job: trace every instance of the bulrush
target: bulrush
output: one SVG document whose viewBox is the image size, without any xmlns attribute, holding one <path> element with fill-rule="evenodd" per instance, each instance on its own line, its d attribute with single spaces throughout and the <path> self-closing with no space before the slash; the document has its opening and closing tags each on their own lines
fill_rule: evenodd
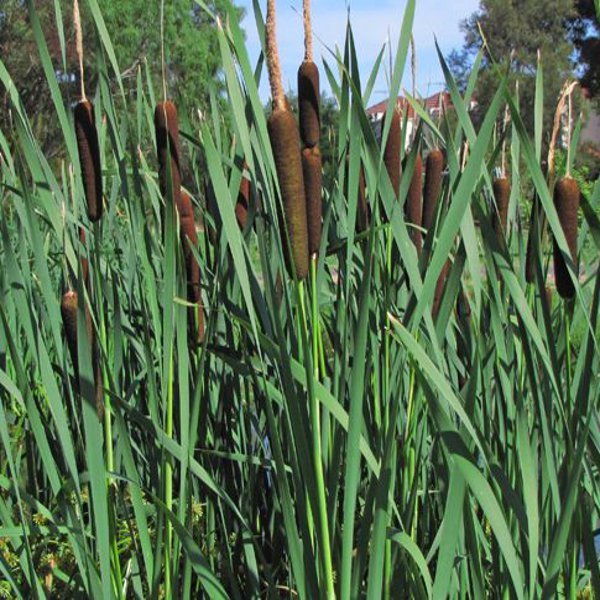
<svg viewBox="0 0 600 600">
<path fill-rule="evenodd" d="M 102 202 L 102 179 L 99 144 L 94 115 L 94 108 L 91 101 L 83 99 L 74 106 L 74 122 L 80 166 L 86 200 L 88 217 L 93 223 L 101 219 L 103 207 Z"/>
<path fill-rule="evenodd" d="M 305 189 L 306 212 L 309 244 L 309 252 L 310 256 L 317 255 L 321 236 L 322 222 L 321 167 L 321 156 L 318 145 L 311 148 L 305 148 L 302 152 L 302 160 L 303 174 Z"/>
<path fill-rule="evenodd" d="M 494 220 L 494 229 L 498 240 L 500 241 L 507 233 L 507 227 L 508 211 L 511 188 L 508 180 L 505 176 L 493 180 L 493 192 L 496 206 L 496 210 Z"/>
<path fill-rule="evenodd" d="M 407 223 L 411 225 L 410 230 L 410 235 L 416 247 L 418 256 L 420 255 L 422 244 L 422 231 L 421 233 L 423 203 L 422 202 L 422 174 L 423 168 L 420 152 L 417 153 L 415 160 L 413 172 L 409 189 L 406 207 L 406 217 Z"/>
<path fill-rule="evenodd" d="M 387 138 L 383 156 L 384 163 L 396 197 L 400 196 L 399 195 L 401 168 L 400 160 L 401 152 L 401 114 L 399 108 L 395 107 L 393 112 L 389 134 Z"/>
<path fill-rule="evenodd" d="M 437 318 L 443 297 L 446 282 L 448 274 L 451 264 L 449 258 L 445 263 L 438 277 L 436 284 L 432 306 L 432 315 L 435 320 Z"/>
<path fill-rule="evenodd" d="M 305 146 L 311 148 L 319 143 L 320 133 L 319 94 L 319 73 L 317 65 L 310 59 L 306 58 L 302 63 L 298 71 L 298 95 L 299 117 L 300 130 L 301 138 Z"/>
<path fill-rule="evenodd" d="M 181 189 L 180 156 L 177 111 L 175 105 L 169 100 L 156 105 L 154 119 L 159 167 L 159 182 L 162 195 L 166 202 L 171 196 L 178 209 L 181 201 Z M 169 167 L 171 177 L 170 181 L 171 185 L 169 189 Z"/>
<path fill-rule="evenodd" d="M 240 182 L 240 186 L 235 207 L 235 211 L 236 219 L 241 230 L 245 230 L 247 224 L 250 201 L 250 180 L 242 174 L 242 178 Z M 247 166 L 246 162 L 244 161 L 243 169 L 246 170 Z"/>
<path fill-rule="evenodd" d="M 68 290 L 63 295 L 61 302 L 61 314 L 64 330 L 77 384 L 79 383 L 79 372 L 77 327 L 78 293 L 72 290 Z M 101 373 L 98 349 L 96 343 L 90 312 L 86 306 L 85 311 L 87 335 L 92 351 L 91 358 L 94 375 L 95 393 L 96 407 L 99 419 L 103 419 L 104 409 L 102 390 Z"/>
<path fill-rule="evenodd" d="M 281 70 L 276 43 L 275 26 L 275 0 L 269 0 L 267 7 L 266 34 L 267 62 L 273 101 L 273 110 L 267 121 L 269 137 L 271 142 L 284 211 L 284 227 L 282 233 L 287 265 L 290 272 L 292 263 L 298 280 L 307 277 L 309 261 L 307 221 L 299 134 L 295 119 L 286 101 L 281 80 Z M 286 230 L 291 248 L 291 257 L 287 251 L 288 245 L 284 231 Z"/>
<path fill-rule="evenodd" d="M 432 149 L 427 156 L 425 167 L 425 177 L 423 197 L 423 210 L 422 221 L 424 229 L 427 231 L 432 227 L 435 218 L 437 205 L 440 195 L 442 186 L 444 163 L 444 156 L 442 151 L 438 149 Z"/>
<path fill-rule="evenodd" d="M 200 269 L 196 258 L 191 250 L 191 246 L 198 248 L 198 239 L 191 198 L 186 192 L 182 190 L 179 210 L 180 230 L 180 236 L 185 264 L 187 285 L 187 298 L 189 302 L 197 305 L 197 322 L 193 307 L 189 314 L 189 327 L 191 339 L 196 343 L 202 343 L 204 336 L 204 311 L 201 298 L 200 277 Z"/>
<path fill-rule="evenodd" d="M 578 212 L 580 200 L 580 191 L 576 180 L 568 175 L 557 181 L 554 192 L 554 202 L 561 226 L 568 245 L 570 256 L 574 266 L 576 276 L 578 273 L 577 250 L 578 220 Z M 556 285 L 557 290 L 562 298 L 572 298 L 575 294 L 575 289 L 562 253 L 555 238 L 554 240 L 554 266 Z"/>
</svg>

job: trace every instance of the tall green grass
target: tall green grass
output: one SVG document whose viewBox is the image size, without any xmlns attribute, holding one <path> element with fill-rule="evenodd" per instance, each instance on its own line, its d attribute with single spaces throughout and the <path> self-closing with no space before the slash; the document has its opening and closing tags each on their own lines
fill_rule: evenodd
<svg viewBox="0 0 600 600">
<path fill-rule="evenodd" d="M 322 238 L 313 276 L 301 284 L 289 279 L 278 219 L 281 210 L 278 181 L 258 87 L 264 64 L 251 65 L 233 9 L 216 26 L 231 117 L 224 121 L 217 106 L 201 120 L 180 113 L 181 152 L 189 169 L 182 181 L 204 226 L 191 253 L 199 262 L 206 330 L 201 346 L 189 342 L 186 264 L 174 211 L 164 209 L 158 181 L 153 116 L 157 98 L 142 67 L 128 95 L 96 0 L 84 4 L 94 17 L 99 45 L 98 86 L 93 95 L 103 174 L 105 210 L 99 223 L 88 222 L 71 109 L 61 96 L 33 2 L 27 4 L 64 139 L 65 162 L 51 166 L 39 148 L 10 76 L 0 61 L 0 80 L 9 92 L 14 128 L 0 133 L 0 594 L 9 597 L 320 598 L 332 589 L 338 598 L 575 598 L 600 591 L 596 538 L 600 512 L 600 442 L 597 322 L 600 285 L 598 270 L 600 185 L 582 203 L 579 248 L 586 248 L 571 302 L 545 294 L 552 247 L 546 234 L 534 238 L 536 284 L 525 284 L 526 218 L 521 190 L 530 185 L 571 274 L 574 267 L 541 166 L 541 70 L 539 75 L 534 137 L 525 132 L 514 91 L 502 82 L 478 131 L 467 109 L 480 64 L 478 60 L 462 96 L 440 54 L 457 119 L 433 123 L 416 98 L 411 101 L 423 120 L 405 160 L 397 198 L 382 157 L 406 61 L 416 1 L 408 1 L 391 74 L 390 99 L 380 144 L 364 111 L 381 65 L 382 52 L 366 82 L 361 82 L 351 25 L 342 48 L 329 52 L 321 67 L 341 110 L 332 178 L 324 179 Z M 440 200 L 419 257 L 403 214 L 419 147 L 444 147 L 447 164 Z M 512 117 L 507 133 L 511 185 L 506 238 L 496 235 L 492 184 L 503 141 L 493 134 L 506 104 Z M 61 323 L 60 297 L 69 285 L 78 295 L 78 382 Z M 98 419 L 86 310 L 90 311 L 102 374 L 105 418 Z M 242 176 L 250 178 L 250 221 L 241 231 L 234 211 Z M 357 233 L 361 168 L 371 214 L 368 229 Z M 448 260 L 447 280 L 436 317 L 431 313 L 438 279 Z M 89 286 L 82 277 L 82 259 L 89 260 Z M 206 231 L 211 223 L 219 226 L 213 245 Z M 255 4 L 259 34 L 264 35 L 263 17 Z"/>
</svg>

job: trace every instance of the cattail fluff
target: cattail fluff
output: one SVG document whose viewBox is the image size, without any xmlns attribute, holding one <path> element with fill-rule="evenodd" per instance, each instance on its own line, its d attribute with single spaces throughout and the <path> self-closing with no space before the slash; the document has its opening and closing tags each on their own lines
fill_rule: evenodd
<svg viewBox="0 0 600 600">
<path fill-rule="evenodd" d="M 61 315 L 69 352 L 74 370 L 76 381 L 79 382 L 78 341 L 77 333 L 78 295 L 75 291 L 69 290 L 63 294 L 61 302 Z M 91 359 L 94 372 L 95 394 L 96 406 L 99 419 L 103 419 L 104 407 L 102 395 L 102 388 L 101 373 L 98 349 L 96 343 L 90 312 L 86 305 L 85 309 L 86 327 L 88 339 L 92 350 Z"/>
<path fill-rule="evenodd" d="M 157 104 L 155 111 L 154 118 L 159 168 L 159 181 L 161 192 L 166 202 L 171 197 L 175 205 L 179 208 L 181 197 L 180 153 L 179 142 L 177 110 L 174 104 L 168 101 Z M 170 170 L 170 181 L 169 178 L 169 168 Z"/>
<path fill-rule="evenodd" d="M 312 256 L 318 253 L 321 238 L 322 218 L 321 165 L 321 156 L 318 145 L 311 148 L 305 148 L 302 153 L 303 180 L 304 178 L 307 224 L 309 243 L 309 255 Z"/>
<path fill-rule="evenodd" d="M 493 182 L 493 191 L 496 207 L 496 211 L 494 219 L 494 229 L 498 240 L 500 241 L 507 233 L 508 211 L 511 189 L 510 183 L 506 177 L 495 178 Z"/>
<path fill-rule="evenodd" d="M 317 65 L 311 60 L 304 60 L 301 65 L 298 71 L 298 100 L 300 133 L 302 141 L 306 147 L 312 148 L 319 143 L 320 133 L 319 81 L 319 73 Z"/>
<path fill-rule="evenodd" d="M 444 156 L 442 151 L 438 149 L 432 149 L 427 156 L 425 168 L 425 178 L 423 196 L 423 211 L 422 220 L 424 229 L 427 231 L 432 227 L 435 218 L 437 205 L 440 195 L 442 186 L 444 163 Z"/>
<path fill-rule="evenodd" d="M 422 234 L 421 230 L 422 220 L 422 174 L 423 168 L 420 152 L 417 152 L 406 204 L 406 221 L 411 225 L 410 230 L 411 238 L 416 247 L 418 256 L 420 255 L 422 244 Z"/>
<path fill-rule="evenodd" d="M 200 276 L 200 269 L 197 261 L 190 247 L 198 248 L 198 239 L 192 203 L 190 197 L 186 192 L 182 191 L 179 209 L 180 235 L 186 271 L 187 287 L 187 296 L 189 302 L 197 305 L 196 313 L 197 315 L 197 329 L 196 326 L 196 318 L 194 315 L 194 309 L 191 309 L 189 316 L 189 324 L 190 334 L 196 342 L 201 343 L 204 336 L 204 311 L 201 299 Z"/>
<path fill-rule="evenodd" d="M 384 150 L 383 160 L 395 194 L 397 198 L 399 195 L 401 168 L 400 160 L 401 154 L 401 112 L 395 107 L 391 121 L 391 125 Z"/>
<path fill-rule="evenodd" d="M 561 226 L 568 245 L 570 256 L 573 263 L 576 275 L 578 274 L 577 251 L 578 219 L 578 212 L 580 200 L 580 191 L 576 180 L 567 175 L 557 182 L 554 192 L 554 202 Z M 562 298 L 572 298 L 575 294 L 575 289 L 562 253 L 555 238 L 554 240 L 554 266 L 556 286 L 558 292 Z"/>
<path fill-rule="evenodd" d="M 82 178 L 87 206 L 88 217 L 93 223 L 101 219 L 103 207 L 102 200 L 102 179 L 99 144 L 94 115 L 94 106 L 89 100 L 85 99 L 76 104 L 74 110 L 74 118 L 76 138 Z"/>
</svg>

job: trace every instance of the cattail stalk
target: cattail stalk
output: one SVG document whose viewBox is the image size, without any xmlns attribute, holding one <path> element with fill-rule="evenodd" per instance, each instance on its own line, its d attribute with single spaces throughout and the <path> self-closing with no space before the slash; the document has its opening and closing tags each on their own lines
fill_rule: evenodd
<svg viewBox="0 0 600 600">
<path fill-rule="evenodd" d="M 577 250 L 578 220 L 578 211 L 580 200 L 580 191 L 576 180 L 569 176 L 565 176 L 557 182 L 554 192 L 554 202 L 561 226 L 567 242 L 570 256 L 576 275 L 578 275 Z M 554 239 L 554 268 L 557 291 L 564 299 L 573 298 L 575 294 L 575 288 L 563 255 L 556 239 Z"/>
<path fill-rule="evenodd" d="M 285 250 L 288 248 L 287 240 L 291 246 L 291 257 L 286 251 L 286 259 L 290 272 L 295 271 L 296 276 L 300 281 L 308 275 L 308 237 L 302 163 L 300 151 L 300 139 L 295 119 L 285 100 L 281 77 L 281 70 L 276 42 L 275 19 L 275 0 L 269 0 L 267 8 L 266 31 L 267 62 L 273 102 L 273 110 L 267 121 L 268 131 L 272 147 L 284 210 L 284 221 L 287 238 L 283 235 Z"/>
</svg>

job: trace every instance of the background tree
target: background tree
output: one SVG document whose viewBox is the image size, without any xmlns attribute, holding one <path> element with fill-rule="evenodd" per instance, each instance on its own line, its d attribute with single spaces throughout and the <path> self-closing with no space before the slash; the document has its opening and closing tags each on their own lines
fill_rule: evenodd
<svg viewBox="0 0 600 600">
<path fill-rule="evenodd" d="M 461 23 L 461 29 L 465 37 L 464 47 L 449 56 L 449 64 L 460 83 L 464 84 L 474 58 L 482 43 L 479 29 L 485 36 L 488 51 L 483 58 L 482 71 L 476 90 L 477 99 L 484 113 L 501 79 L 510 63 L 510 76 L 513 86 L 518 81 L 522 115 L 529 130 L 533 128 L 535 81 L 538 49 L 541 53 L 544 72 L 544 132 L 548 133 L 559 93 L 566 78 L 573 75 L 574 44 L 567 35 L 569 25 L 577 16 L 573 0 L 481 0 L 479 9 Z"/>
<path fill-rule="evenodd" d="M 211 89 L 218 91 L 223 87 L 219 78 L 220 62 L 216 31 L 209 18 L 193 0 L 171 0 L 165 4 L 164 29 L 167 86 L 169 95 L 178 105 L 181 110 L 208 109 Z M 2 0 L 0 10 L 0 56 L 20 93 L 27 113 L 33 120 L 36 134 L 48 157 L 62 153 L 62 145 L 57 143 L 56 126 L 49 90 L 42 68 L 25 0 Z M 147 63 L 152 79 L 157 99 L 162 97 L 161 69 L 160 2 L 144 0 L 99 0 L 99 5 L 113 44 L 126 86 L 135 89 L 135 76 L 138 66 Z M 46 0 L 34 0 L 63 96 L 68 103 L 76 101 L 79 93 L 77 63 L 72 15 L 72 0 L 59 0 L 61 19 L 55 14 L 54 3 Z M 83 2 L 81 8 L 86 68 L 86 86 L 88 93 L 93 94 L 96 53 L 99 44 L 87 6 Z M 212 0 L 206 3 L 215 13 L 224 14 L 226 5 L 232 0 Z M 0 110 L 0 127 L 7 133 L 10 128 L 8 110 Z M 8 107 L 6 92 L 0 84 L 0 109 Z M 60 41 L 61 29 L 64 33 L 66 53 L 63 57 Z M 243 9 L 236 8 L 241 19 Z"/>
</svg>

